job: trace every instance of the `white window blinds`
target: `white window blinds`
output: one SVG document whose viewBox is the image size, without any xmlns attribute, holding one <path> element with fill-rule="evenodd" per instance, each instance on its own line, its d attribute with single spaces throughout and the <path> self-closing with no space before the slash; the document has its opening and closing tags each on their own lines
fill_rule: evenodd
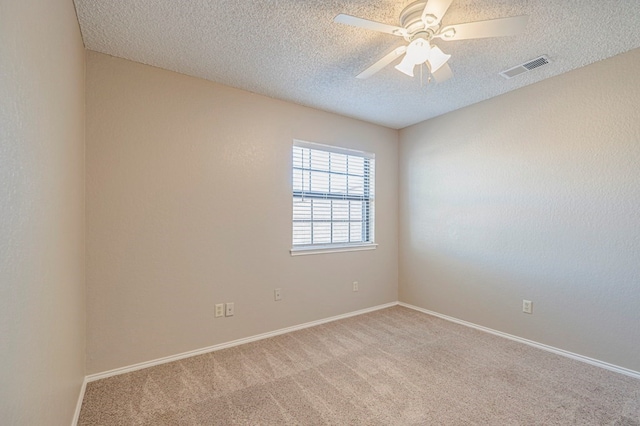
<svg viewBox="0 0 640 426">
<path fill-rule="evenodd" d="M 341 246 L 353 244 L 374 243 L 374 184 L 375 162 L 373 154 L 294 140 L 293 153 L 293 247 L 314 246 Z"/>
</svg>

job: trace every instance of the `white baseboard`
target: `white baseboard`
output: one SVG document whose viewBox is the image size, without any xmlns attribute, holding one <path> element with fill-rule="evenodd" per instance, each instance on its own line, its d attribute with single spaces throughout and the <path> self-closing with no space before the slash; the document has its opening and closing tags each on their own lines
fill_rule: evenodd
<svg viewBox="0 0 640 426">
<path fill-rule="evenodd" d="M 88 381 L 86 377 L 85 377 L 82 384 L 79 395 L 75 411 L 74 416 L 72 420 L 72 426 L 77 426 L 82 405 L 82 404 L 84 397 L 86 388 Z"/>
<path fill-rule="evenodd" d="M 101 379 L 131 372 L 154 366 L 179 360 L 248 343 L 311 327 L 330 322 L 379 310 L 398 305 L 398 301 L 376 306 L 319 320 L 309 322 L 297 325 L 232 341 L 211 346 L 178 354 L 115 369 L 86 376 L 84 384 Z M 79 410 L 82 400 L 80 400 L 76 415 L 79 415 Z M 84 385 L 81 393 L 84 394 Z"/>
<path fill-rule="evenodd" d="M 422 308 L 402 302 L 398 302 L 398 305 L 441 318 L 442 319 L 472 328 L 508 339 L 531 346 L 566 357 L 593 365 L 628 376 L 638 379 L 640 379 L 640 372 L 618 366 L 602 361 L 574 353 L 561 349 L 533 341 L 472 323 Z"/>
<path fill-rule="evenodd" d="M 86 376 L 82 386 L 74 417 L 73 426 L 77 423 L 87 383 L 105 378 L 122 374 L 207 353 L 240 345 L 323 324 L 387 308 L 398 305 L 469 327 L 531 346 L 550 352 L 638 379 L 640 379 L 640 372 L 618 366 L 602 361 L 509 334 L 432 311 L 402 302 L 392 302 L 381 305 L 306 323 L 248 337 L 203 348 L 119 368 Z"/>
</svg>

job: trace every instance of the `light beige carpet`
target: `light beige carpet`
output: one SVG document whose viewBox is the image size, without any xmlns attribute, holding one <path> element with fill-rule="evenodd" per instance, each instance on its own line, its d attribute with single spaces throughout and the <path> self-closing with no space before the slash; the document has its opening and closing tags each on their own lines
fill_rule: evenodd
<svg viewBox="0 0 640 426">
<path fill-rule="evenodd" d="M 401 307 L 394 307 L 244 345 L 89 383 L 80 415 L 80 425 L 610 425 L 623 426 L 640 425 L 640 381 Z"/>
</svg>

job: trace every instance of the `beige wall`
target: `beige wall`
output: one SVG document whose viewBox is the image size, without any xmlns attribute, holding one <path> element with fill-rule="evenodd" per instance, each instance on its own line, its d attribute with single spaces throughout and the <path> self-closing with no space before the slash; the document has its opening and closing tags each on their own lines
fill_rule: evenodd
<svg viewBox="0 0 640 426">
<path fill-rule="evenodd" d="M 640 50 L 633 51 L 428 121 L 400 131 L 400 300 L 437 312 L 639 371 L 640 363 L 640 169 Z M 534 302 L 533 316 L 521 313 L 522 298 Z"/>
<path fill-rule="evenodd" d="M 87 189 L 88 373 L 100 372 L 397 300 L 397 131 L 253 94 L 198 79 L 89 51 L 87 59 Z M 294 138 L 374 152 L 376 156 L 376 250 L 370 251 L 291 257 L 291 145 Z M 214 319 L 214 303 L 235 302 L 235 317 Z M 284 301 L 273 302 L 273 289 L 284 288 Z M 360 292 L 351 290 L 353 280 L 360 282 Z"/>
<path fill-rule="evenodd" d="M 85 340 L 84 252 L 84 50 L 72 1 L 1 1 L 0 10 L 0 425 L 67 425 L 71 423 L 84 374 Z"/>
</svg>

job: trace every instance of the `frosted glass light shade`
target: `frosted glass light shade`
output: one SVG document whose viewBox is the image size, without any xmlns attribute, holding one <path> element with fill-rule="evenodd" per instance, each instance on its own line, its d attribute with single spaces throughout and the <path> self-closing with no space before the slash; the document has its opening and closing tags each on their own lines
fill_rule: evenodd
<svg viewBox="0 0 640 426">
<path fill-rule="evenodd" d="M 395 66 L 396 69 L 409 76 L 412 77 L 414 76 L 413 70 L 414 70 L 415 65 L 406 54 L 405 56 L 399 64 Z"/>
<path fill-rule="evenodd" d="M 432 46 L 428 60 L 431 73 L 434 73 L 446 63 L 450 59 L 451 55 L 446 54 L 440 49 L 436 46 Z"/>
<path fill-rule="evenodd" d="M 414 77 L 413 70 L 416 65 L 426 62 L 430 55 L 431 47 L 428 41 L 422 38 L 418 38 L 414 40 L 407 46 L 407 50 L 405 56 L 399 64 L 394 67 L 408 76 Z"/>
</svg>

